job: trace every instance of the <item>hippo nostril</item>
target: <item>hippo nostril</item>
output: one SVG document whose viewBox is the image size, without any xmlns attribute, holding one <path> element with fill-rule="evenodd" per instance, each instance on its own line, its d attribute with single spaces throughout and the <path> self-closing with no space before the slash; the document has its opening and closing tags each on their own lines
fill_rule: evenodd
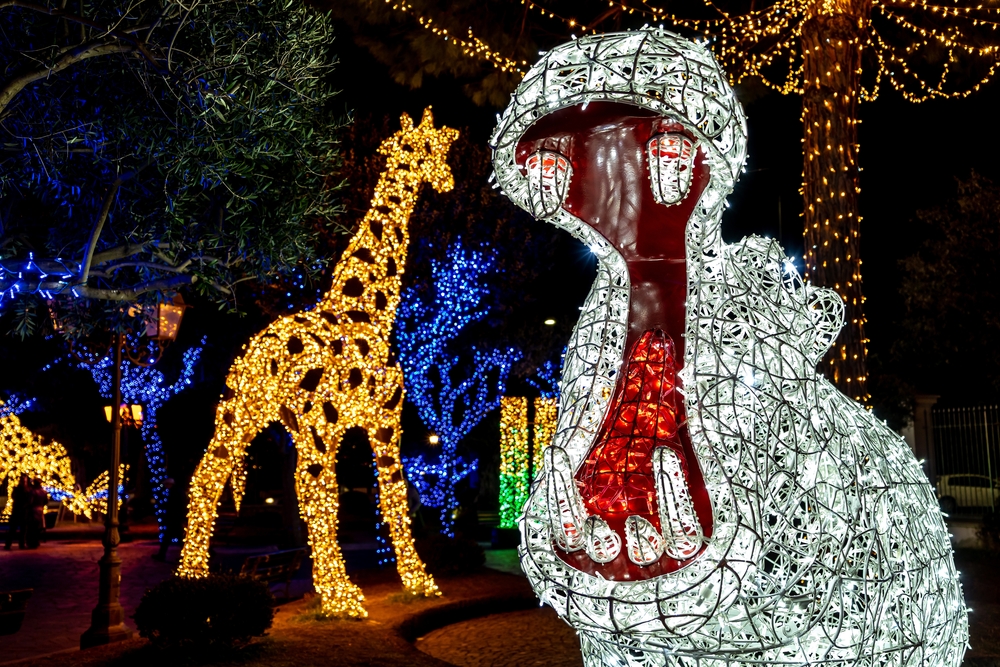
<svg viewBox="0 0 1000 667">
<path fill-rule="evenodd" d="M 542 150 L 531 154 L 526 161 L 530 201 L 533 215 L 538 219 L 546 219 L 556 214 L 566 200 L 573 171 L 571 163 L 567 157 L 557 152 Z"/>
<path fill-rule="evenodd" d="M 658 203 L 665 205 L 673 205 L 682 201 L 690 189 L 697 145 L 691 138 L 679 133 L 665 133 L 653 137 L 647 144 L 649 174 L 654 198 Z"/>
</svg>

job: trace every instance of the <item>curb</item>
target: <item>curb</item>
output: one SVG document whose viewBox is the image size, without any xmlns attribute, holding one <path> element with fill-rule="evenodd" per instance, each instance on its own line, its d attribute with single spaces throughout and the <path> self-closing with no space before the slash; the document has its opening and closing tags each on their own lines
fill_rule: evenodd
<svg viewBox="0 0 1000 667">
<path fill-rule="evenodd" d="M 490 615 L 531 609 L 539 607 L 539 600 L 533 595 L 522 594 L 514 596 L 476 598 L 449 603 L 419 612 L 401 622 L 395 629 L 397 634 L 406 641 L 412 644 L 419 638 L 437 629 L 463 621 Z M 984 665 L 980 667 L 993 667 Z"/>
</svg>

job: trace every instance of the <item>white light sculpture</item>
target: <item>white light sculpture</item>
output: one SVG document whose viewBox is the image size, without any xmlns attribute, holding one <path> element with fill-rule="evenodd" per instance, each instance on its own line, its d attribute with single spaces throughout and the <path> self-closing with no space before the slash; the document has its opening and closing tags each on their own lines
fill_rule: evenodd
<svg viewBox="0 0 1000 667">
<path fill-rule="evenodd" d="M 550 51 L 528 72 L 501 118 L 492 142 L 497 183 L 516 204 L 579 238 L 599 257 L 598 274 L 569 343 L 562 378 L 557 430 L 522 516 L 521 564 L 540 598 L 579 631 L 586 667 L 629 666 L 873 665 L 959 667 L 968 639 L 967 614 L 943 518 L 925 475 L 904 441 L 816 373 L 816 364 L 842 327 L 843 303 L 833 291 L 805 285 L 776 242 L 756 237 L 725 245 L 720 230 L 725 202 L 745 161 L 745 115 L 709 50 L 660 29 L 581 38 Z M 668 447 L 658 447 L 652 456 L 660 529 L 641 516 L 629 516 L 622 537 L 583 503 L 574 475 L 583 467 L 605 424 L 624 367 L 632 285 L 620 250 L 564 206 L 554 207 L 577 177 L 563 150 L 536 151 L 538 166 L 517 156 L 518 144 L 532 125 L 551 113 L 595 102 L 618 102 L 649 111 L 684 130 L 666 129 L 647 144 L 648 182 L 659 205 L 672 205 L 691 188 L 692 154 L 702 155 L 710 176 L 687 222 L 683 368 L 677 377 L 688 432 L 711 510 L 710 531 L 694 516 L 684 468 Z M 587 558 L 597 570 L 624 550 L 639 569 L 664 557 L 680 563 L 675 569 L 641 579 L 613 580 L 571 564 Z"/>
</svg>

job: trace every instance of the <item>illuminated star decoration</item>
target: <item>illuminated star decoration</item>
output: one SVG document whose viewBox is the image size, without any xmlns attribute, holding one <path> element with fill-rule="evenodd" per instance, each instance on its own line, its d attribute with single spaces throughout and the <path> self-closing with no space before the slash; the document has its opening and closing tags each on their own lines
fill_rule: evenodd
<svg viewBox="0 0 1000 667">
<path fill-rule="evenodd" d="M 491 291 L 483 280 L 495 267 L 490 251 L 465 249 L 459 240 L 448 247 L 446 261 L 431 260 L 431 284 L 422 290 L 416 286 L 406 289 L 399 311 L 399 325 L 396 332 L 400 361 L 405 373 L 409 400 L 416 405 L 422 422 L 440 438 L 436 464 L 433 468 L 422 456 L 410 459 L 407 469 L 408 478 L 423 489 L 420 500 L 429 506 L 440 507 L 442 533 L 453 537 L 454 512 L 459 507 L 454 486 L 475 467 L 457 454 L 458 443 L 491 411 L 499 405 L 512 364 L 521 357 L 514 348 L 485 350 L 473 344 L 461 356 L 452 346 L 465 327 L 484 318 L 489 310 L 486 300 Z"/>
<path fill-rule="evenodd" d="M 599 259 L 597 277 L 570 340 L 561 379 L 557 433 L 545 456 L 521 520 L 521 565 L 538 596 L 578 631 L 586 667 L 716 664 L 737 667 L 777 664 L 789 666 L 896 665 L 903 667 L 959 667 L 968 638 L 968 618 L 945 523 L 928 479 L 904 440 L 816 373 L 816 363 L 834 341 L 843 323 L 844 302 L 835 291 L 806 284 L 776 243 L 755 236 L 727 245 L 721 235 L 722 215 L 746 154 L 745 118 L 721 68 L 706 48 L 661 29 L 583 37 L 546 53 L 528 73 L 502 116 L 492 141 L 497 183 L 523 209 L 533 211 L 531 182 L 516 162 L 515 149 L 532 123 L 560 109 L 595 101 L 629 103 L 677 122 L 699 143 L 710 178 L 686 226 L 688 291 L 682 387 L 689 433 L 711 505 L 712 533 L 703 550 L 676 569 L 639 580 L 613 580 L 573 566 L 561 557 L 573 550 L 597 562 L 599 539 L 573 481 L 601 432 L 622 367 L 629 316 L 630 275 L 623 256 L 593 228 L 561 206 L 542 218 L 584 241 Z M 661 465 L 657 481 L 672 482 L 670 467 Z"/>
<path fill-rule="evenodd" d="M 180 376 L 173 384 L 167 385 L 165 375 L 153 367 L 139 366 L 123 359 L 121 392 L 123 403 L 144 405 L 141 433 L 151 482 L 157 522 L 161 541 L 165 529 L 166 507 L 169 491 L 162 484 L 167 477 L 166 461 L 157 424 L 157 412 L 165 402 L 190 386 L 206 340 L 204 337 L 200 346 L 190 348 L 183 353 Z M 112 398 L 112 358 L 107 356 L 94 365 L 80 363 L 80 368 L 88 370 L 98 385 L 101 396 L 107 399 Z"/>
<path fill-rule="evenodd" d="M 441 593 L 413 547 L 406 486 L 399 454 L 404 376 L 388 345 L 395 321 L 409 244 L 408 221 L 425 182 L 439 192 L 448 192 L 455 186 L 446 155 L 459 132 L 449 128 L 436 128 L 429 108 L 417 127 L 406 113 L 400 118 L 401 129 L 382 143 L 378 151 L 387 161 L 372 197 L 371 206 L 333 271 L 330 289 L 314 308 L 283 316 L 252 337 L 230 369 L 216 410 L 215 433 L 190 483 L 187 529 L 178 574 L 184 577 L 205 577 L 208 573 L 209 545 L 223 489 L 232 480 L 234 496 L 242 494 L 247 446 L 269 424 L 280 421 L 295 443 L 297 455 L 296 484 L 300 512 L 306 524 L 313 561 L 313 580 L 324 614 L 366 618 L 363 593 L 348 577 L 337 537 L 339 490 L 336 474 L 337 453 L 347 429 L 361 427 L 366 433 L 375 457 L 382 522 L 388 524 L 402 586 L 413 595 L 435 596 Z"/>
</svg>

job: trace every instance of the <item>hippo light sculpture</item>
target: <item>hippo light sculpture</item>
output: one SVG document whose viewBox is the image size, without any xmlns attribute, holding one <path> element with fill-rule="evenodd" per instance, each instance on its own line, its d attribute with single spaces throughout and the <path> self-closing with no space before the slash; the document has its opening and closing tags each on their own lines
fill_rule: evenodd
<svg viewBox="0 0 1000 667">
<path fill-rule="evenodd" d="M 833 291 L 806 285 L 776 243 L 757 237 L 726 245 L 720 235 L 722 211 L 745 161 L 746 117 L 710 52 L 666 31 L 646 30 L 581 38 L 548 52 L 525 76 L 492 137 L 498 185 L 516 204 L 584 241 L 598 258 L 598 275 L 571 339 L 565 360 L 556 432 L 521 518 L 521 563 L 538 595 L 579 632 L 586 666 L 692 666 L 809 665 L 960 666 L 967 641 L 967 613 L 942 515 L 920 465 L 902 440 L 816 373 L 816 365 L 842 327 L 843 303 Z"/>
</svg>

